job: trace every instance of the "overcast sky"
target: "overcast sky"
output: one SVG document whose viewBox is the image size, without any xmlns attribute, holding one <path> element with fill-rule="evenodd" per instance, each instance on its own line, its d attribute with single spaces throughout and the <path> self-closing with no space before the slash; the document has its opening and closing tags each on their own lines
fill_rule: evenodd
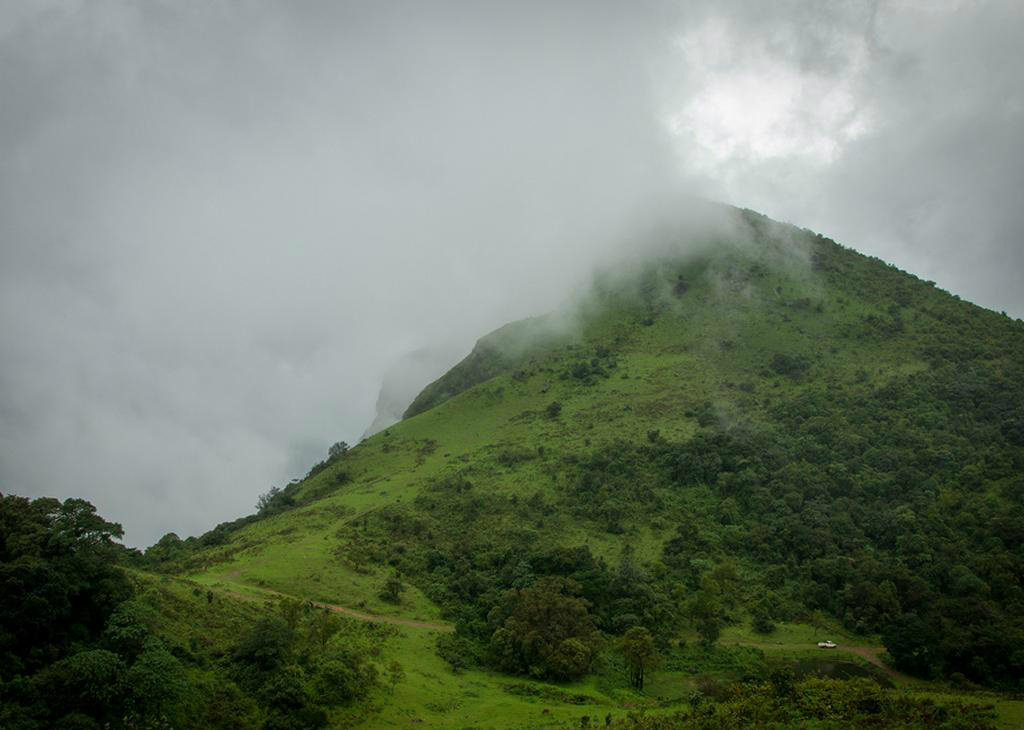
<svg viewBox="0 0 1024 730">
<path fill-rule="evenodd" d="M 84 497 L 125 527 L 129 544 L 148 545 L 170 530 L 186 537 L 251 511 L 259 493 L 303 474 L 335 440 L 356 441 L 373 419 L 382 374 L 426 346 L 423 378 L 462 356 L 477 337 L 510 320 L 544 312 L 559 303 L 602 257 L 631 245 L 631 234 L 689 193 L 759 210 L 877 255 L 984 306 L 1024 317 L 1024 3 L 928 0 L 893 2 L 444 2 L 70 1 L 16 0 L 0 4 L 0 492 Z"/>
</svg>

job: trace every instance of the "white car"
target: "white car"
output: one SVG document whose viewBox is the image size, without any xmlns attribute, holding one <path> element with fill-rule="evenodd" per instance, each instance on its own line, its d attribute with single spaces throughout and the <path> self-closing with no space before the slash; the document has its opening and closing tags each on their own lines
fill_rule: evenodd
<svg viewBox="0 0 1024 730">
<path fill-rule="evenodd" d="M 827 641 L 818 642 L 817 645 L 820 648 L 829 649 L 836 648 L 837 644 L 830 640 L 825 640 Z"/>
</svg>

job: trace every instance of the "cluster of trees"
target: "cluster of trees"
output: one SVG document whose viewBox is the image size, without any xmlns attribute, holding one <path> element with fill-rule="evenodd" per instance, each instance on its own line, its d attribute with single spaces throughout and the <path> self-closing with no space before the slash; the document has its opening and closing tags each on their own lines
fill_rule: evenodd
<svg viewBox="0 0 1024 730">
<path fill-rule="evenodd" d="M 603 346 L 599 345 L 594 348 L 592 356 L 588 359 L 575 360 L 567 365 L 561 374 L 561 379 L 571 379 L 586 385 L 592 385 L 599 379 L 608 378 L 618 365 L 612 351 Z"/>
<path fill-rule="evenodd" d="M 113 610 L 130 595 L 131 588 L 123 573 L 113 565 L 122 549 L 113 540 L 124 535 L 120 525 L 103 520 L 88 502 L 78 499 L 60 501 L 50 498 L 33 500 L 11 495 L 0 495 L 0 671 L 6 676 L 16 673 L 31 673 L 65 656 L 75 642 L 93 640 L 100 634 Z"/>
<path fill-rule="evenodd" d="M 571 676 L 564 657 L 539 662 L 537 656 L 556 657 L 560 641 L 580 640 L 578 668 L 593 654 L 586 639 L 554 635 L 541 652 L 529 649 L 523 622 L 512 621 L 506 601 L 553 578 L 570 580 L 596 631 L 617 636 L 641 626 L 662 642 L 687 619 L 710 645 L 726 622 L 748 614 L 757 630 L 769 634 L 776 621 L 819 611 L 836 616 L 852 631 L 881 633 L 898 667 L 923 676 L 957 676 L 988 685 L 1017 686 L 1024 678 L 1024 585 L 1024 451 L 1021 437 L 1024 360 L 999 359 L 999 367 L 947 363 L 876 385 L 868 379 L 795 382 L 766 405 L 759 427 L 720 427 L 714 417 L 702 420 L 704 428 L 685 442 L 670 442 L 653 430 L 644 442 L 607 444 L 582 457 L 537 451 L 543 470 L 556 474 L 555 486 L 524 500 L 477 487 L 463 475 L 438 481 L 418 496 L 412 507 L 380 509 L 347 546 L 401 570 L 458 622 L 460 635 L 477 645 L 469 655 L 487 657 L 496 666 L 539 676 Z M 618 535 L 644 523 L 670 527 L 658 564 L 640 565 L 629 556 L 613 568 L 583 548 L 554 547 L 557 535 L 573 520 Z M 771 368 L 788 376 L 804 371 L 801 358 L 776 358 Z M 710 576 L 734 559 L 733 575 Z"/>
<path fill-rule="evenodd" d="M 586 601 L 579 596 L 580 586 L 572 581 L 555 577 L 546 577 L 525 588 L 506 590 L 499 602 L 488 614 L 489 628 L 494 628 L 488 644 L 494 664 L 503 671 L 559 680 L 574 679 L 586 673 L 598 651 L 599 637 Z"/>
<path fill-rule="evenodd" d="M 1024 598 L 1024 452 L 1021 436 L 1024 354 L 1018 339 L 980 343 L 973 355 L 942 356 L 927 370 L 873 384 L 863 375 L 850 381 L 806 382 L 783 389 L 764 411 L 758 427 L 720 427 L 710 418 L 691 440 L 672 444 L 653 431 L 645 444 L 620 442 L 579 460 L 561 484 L 562 504 L 581 519 L 618 534 L 638 524 L 674 521 L 676 533 L 663 544 L 662 561 L 693 592 L 709 562 L 734 556 L 761 575 L 759 588 L 744 597 L 757 629 L 769 633 L 775 621 L 797 610 L 820 610 L 838 617 L 850 630 L 882 634 L 898 667 L 923 676 L 962 676 L 975 682 L 1016 687 L 1024 678 Z M 790 377 L 806 372 L 804 357 L 774 357 L 771 370 Z M 931 350 L 940 344 L 924 336 Z"/>
<path fill-rule="evenodd" d="M 394 663 L 383 673 L 374 662 L 384 629 L 350 622 L 305 602 L 281 601 L 276 610 L 248 623 L 232 646 L 212 645 L 201 633 L 206 620 L 219 628 L 232 614 L 212 592 L 194 588 L 189 607 L 174 603 L 162 590 L 139 590 L 121 566 L 138 559 L 115 541 L 123 534 L 119 525 L 104 520 L 90 503 L 80 500 L 30 499 L 0 495 L 0 725 L 4 730 L 186 728 L 218 727 L 234 730 L 324 727 L 332 708 L 360 701 L 386 677 L 392 687 L 404 676 L 401 667 Z M 180 630 L 167 630 L 168 623 L 184 619 L 191 639 L 183 642 Z"/>
<path fill-rule="evenodd" d="M 0 494 L 0 726 L 14 730 L 59 727 L 91 728 L 155 726 L 174 714 L 188 687 L 181 664 L 151 630 L 152 616 L 131 600 L 132 586 L 118 565 L 126 551 L 113 540 L 122 536 L 121 526 L 104 520 L 90 503 L 80 499 L 32 499 Z"/>
<path fill-rule="evenodd" d="M 256 623 L 240 639 L 231 652 L 230 674 L 239 687 L 256 700 L 265 718 L 262 725 L 263 730 L 302 730 L 326 726 L 331 708 L 364 698 L 381 680 L 377 667 L 371 660 L 372 646 L 348 636 L 342 641 L 337 640 L 343 622 L 336 614 L 307 602 L 286 599 L 280 602 L 278 614 L 265 617 Z M 397 678 L 402 667 L 396 666 L 389 671 Z"/>
<path fill-rule="evenodd" d="M 691 587 L 664 563 L 642 564 L 627 544 L 614 565 L 594 556 L 587 545 L 564 547 L 539 538 L 543 527 L 559 533 L 559 520 L 572 521 L 570 510 L 558 509 L 540 492 L 525 500 L 477 489 L 466 477 L 456 476 L 435 481 L 417 497 L 413 511 L 397 506 L 383 508 L 348 530 L 341 554 L 366 556 L 379 564 L 390 565 L 427 594 L 456 625 L 457 634 L 439 641 L 439 653 L 456 669 L 483 663 L 506 672 L 551 679 L 570 679 L 586 673 L 602 648 L 627 645 L 608 637 L 648 636 L 652 645 L 662 651 L 686 624 L 694 626 L 705 645 L 713 644 L 725 622 L 742 611 L 734 591 L 738 581 L 733 563 L 708 561 Z M 641 684 L 649 657 L 629 671 L 630 681 Z"/>
</svg>

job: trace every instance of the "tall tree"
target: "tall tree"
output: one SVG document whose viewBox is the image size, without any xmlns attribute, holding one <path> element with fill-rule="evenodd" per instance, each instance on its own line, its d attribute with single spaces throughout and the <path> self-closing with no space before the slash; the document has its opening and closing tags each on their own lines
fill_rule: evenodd
<svg viewBox="0 0 1024 730">
<path fill-rule="evenodd" d="M 629 681 L 632 686 L 639 690 L 643 689 L 646 671 L 656 666 L 660 658 L 650 633 L 645 627 L 633 627 L 628 630 L 619 642 L 619 650 L 625 659 Z"/>
</svg>

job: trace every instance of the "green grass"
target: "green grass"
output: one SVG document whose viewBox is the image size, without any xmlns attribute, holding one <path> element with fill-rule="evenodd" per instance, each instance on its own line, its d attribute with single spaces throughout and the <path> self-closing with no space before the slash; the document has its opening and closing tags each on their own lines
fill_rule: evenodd
<svg viewBox="0 0 1024 730">
<path fill-rule="evenodd" d="M 386 694 L 374 699 L 381 702 L 379 712 L 358 726 L 366 728 L 406 728 L 410 726 L 429 728 L 502 728 L 561 727 L 571 723 L 576 725 L 581 716 L 603 717 L 609 712 L 621 717 L 622 712 L 599 693 L 592 681 L 562 685 L 542 684 L 488 672 L 470 671 L 454 674 L 433 651 L 434 634 L 409 630 L 394 638 L 389 647 L 405 668 L 407 679 L 396 688 L 394 695 Z M 527 686 L 539 694 L 534 695 L 509 691 Z M 571 698 L 573 702 L 557 701 L 560 696 Z M 590 697 L 591 701 L 577 700 L 576 697 Z"/>
<path fill-rule="evenodd" d="M 882 643 L 878 637 L 860 636 L 851 633 L 834 620 L 824 620 L 822 627 L 815 627 L 807 624 L 779 622 L 770 634 L 761 634 L 753 630 L 748 623 L 737 624 L 724 628 L 720 641 L 724 643 L 734 643 L 756 644 L 760 646 L 775 645 L 786 648 L 797 647 L 817 649 L 818 641 L 833 640 L 840 646 L 877 647 Z"/>
<path fill-rule="evenodd" d="M 994 701 L 999 727 L 1009 730 L 1019 730 L 1024 729 L 1024 700 L 1013 700 L 998 698 Z"/>
<path fill-rule="evenodd" d="M 384 685 L 375 690 L 365 704 L 334 710 L 331 721 L 338 726 L 372 729 L 409 728 L 551 728 L 576 727 L 585 715 L 600 726 L 606 716 L 621 718 L 641 707 L 649 714 L 685 710 L 690 695 L 706 680 L 734 680 L 757 656 L 757 651 L 725 644 L 761 638 L 735 627 L 726 631 L 721 646 L 699 659 L 700 674 L 671 669 L 652 672 L 641 694 L 627 688 L 613 657 L 609 667 L 578 682 L 560 684 L 544 683 L 482 671 L 453 672 L 433 651 L 437 632 L 402 627 L 390 630 L 376 663 L 383 670 L 392 659 L 401 662 L 406 677 L 392 689 Z M 231 587 L 247 599 L 215 589 L 213 602 L 207 600 L 205 583 L 138 573 L 139 600 L 153 608 L 159 619 L 158 631 L 172 648 L 192 654 L 216 655 L 228 651 L 242 632 L 274 606 L 276 595 L 243 584 Z M 928 696 L 939 702 L 955 699 L 995 706 L 999 727 L 1008 730 L 1024 727 L 1024 702 L 986 693 L 957 693 L 937 688 L 913 691 L 915 696 Z M 798 656 L 790 647 L 803 645 L 820 632 L 808 625 L 785 624 L 772 636 L 782 644 L 779 655 Z"/>
</svg>

